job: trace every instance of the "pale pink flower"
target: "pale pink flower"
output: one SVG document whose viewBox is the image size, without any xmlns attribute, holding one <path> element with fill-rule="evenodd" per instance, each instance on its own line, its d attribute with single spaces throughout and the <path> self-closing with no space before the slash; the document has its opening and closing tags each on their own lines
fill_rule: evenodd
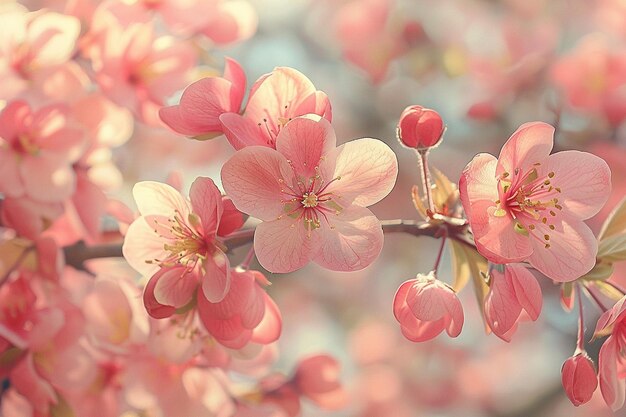
<svg viewBox="0 0 626 417">
<path fill-rule="evenodd" d="M 135 185 L 133 194 L 141 216 L 130 225 L 123 246 L 123 253 L 130 265 L 145 276 L 152 276 L 146 288 L 147 295 L 153 293 L 155 305 L 146 304 L 149 313 L 156 318 L 171 316 L 176 309 L 189 303 L 198 284 L 202 286 L 203 295 L 211 302 L 221 301 L 226 295 L 230 286 L 229 262 L 225 252 L 226 248 L 220 238 L 239 228 L 243 222 L 243 217 L 227 213 L 235 209 L 230 205 L 225 205 L 218 189 L 210 178 L 199 177 L 192 185 L 190 192 L 190 202 L 183 198 L 180 193 L 168 185 L 155 182 L 141 182 Z"/>
<path fill-rule="evenodd" d="M 255 253 L 262 266 L 272 272 L 290 272 L 302 267 L 312 260 L 329 269 L 341 271 L 352 271 L 365 268 L 377 258 L 382 248 L 383 236 L 380 222 L 367 207 L 383 199 L 393 188 L 397 174 L 397 160 L 392 150 L 383 142 L 373 139 L 359 139 L 335 148 L 336 138 L 330 122 L 318 116 L 297 117 L 285 125 L 277 135 L 276 149 L 260 146 L 247 147 L 238 152 L 222 167 L 222 179 L 225 189 L 238 209 L 263 221 L 256 229 L 254 241 Z"/>
<path fill-rule="evenodd" d="M 49 71 L 65 64 L 71 59 L 80 31 L 80 21 L 74 17 L 51 12 L 29 12 L 21 6 L 16 4 L 3 7 L 0 11 L 0 25 L 2 32 L 0 39 L 0 98 L 9 99 L 15 98 L 29 88 L 29 84 Z"/>
<path fill-rule="evenodd" d="M 72 165 L 80 157 L 84 143 L 83 132 L 72 125 L 68 109 L 60 105 L 53 105 L 34 110 L 24 101 L 12 101 L 0 114 L 0 191 L 8 197 L 19 198 L 23 197 L 42 202 L 61 202 L 69 197 L 75 189 L 76 179 Z"/>
<path fill-rule="evenodd" d="M 541 289 L 535 277 L 524 265 L 509 264 L 504 267 L 504 274 L 496 269 L 491 272 L 490 289 L 484 302 L 485 319 L 494 334 L 506 341 L 510 341 L 512 335 L 515 331 L 523 309 L 533 321 L 537 320 L 542 308 L 542 298 Z"/>
<path fill-rule="evenodd" d="M 609 310 L 605 312 L 598 320 L 595 331 L 595 337 L 600 337 L 609 334 L 609 336 L 604 342 L 600 350 L 599 357 L 599 377 L 600 387 L 604 400 L 611 409 L 615 411 L 623 407 L 626 396 L 626 380 L 624 380 L 626 367 L 626 357 L 623 352 L 626 352 L 626 323 L 624 319 L 626 318 L 626 297 L 623 297 Z"/>
<path fill-rule="evenodd" d="M 321 354 L 304 358 L 299 361 L 292 383 L 298 392 L 312 401 L 318 406 L 324 409 L 338 409 L 345 405 L 347 400 L 347 393 L 344 389 L 339 379 L 340 375 L 340 364 L 336 359 L 327 355 Z"/>
<path fill-rule="evenodd" d="M 395 295 L 393 305 L 394 316 L 401 326 L 401 331 L 406 338 L 415 342 L 423 342 L 434 338 L 445 330 L 449 336 L 456 337 L 460 334 L 464 321 L 464 316 L 462 306 L 453 289 L 449 286 L 436 278 L 432 272 L 427 275 L 418 274 L 416 278 L 406 281 L 400 286 Z"/>
<path fill-rule="evenodd" d="M 206 78 L 193 83 L 184 91 L 179 105 L 163 108 L 160 112 L 161 119 L 176 132 L 202 140 L 211 138 L 223 133 L 234 148 L 238 150 L 246 146 L 258 145 L 275 148 L 278 134 L 285 124 L 293 118 L 307 114 L 316 114 L 331 119 L 330 103 L 326 94 L 315 89 L 314 85 L 303 74 L 292 68 L 282 67 L 275 68 L 271 73 L 261 76 L 251 88 L 250 95 L 243 115 L 239 114 L 245 91 L 246 80 L 244 71 L 236 61 L 227 59 L 223 77 Z"/>
<path fill-rule="evenodd" d="M 587 273 L 595 264 L 597 249 L 597 239 L 583 221 L 591 217 L 600 210 L 610 194 L 610 171 L 607 164 L 600 158 L 588 153 L 576 151 L 565 151 L 550 155 L 553 144 L 553 126 L 540 122 L 523 124 L 503 146 L 498 159 L 488 154 L 478 154 L 466 167 L 459 182 L 460 196 L 474 235 L 474 239 L 479 252 L 491 261 L 497 263 L 506 263 L 526 261 L 549 278 L 559 282 L 572 281 Z"/>
<path fill-rule="evenodd" d="M 563 365 L 562 370 L 562 384 L 568 397 L 574 406 L 578 406 L 587 403 L 592 397 L 598 385 L 598 379 L 594 365 L 592 361 L 586 353 L 582 351 L 567 359 Z"/>
<path fill-rule="evenodd" d="M 118 105 L 130 108 L 137 117 L 150 124 L 158 124 L 158 109 L 164 105 L 167 98 L 185 86 L 190 80 L 197 57 L 197 53 L 190 44 L 176 41 L 173 37 L 165 36 L 156 38 L 152 24 L 133 24 L 127 27 L 111 22 L 106 30 L 98 36 L 90 50 L 96 80 L 106 95 Z"/>
</svg>

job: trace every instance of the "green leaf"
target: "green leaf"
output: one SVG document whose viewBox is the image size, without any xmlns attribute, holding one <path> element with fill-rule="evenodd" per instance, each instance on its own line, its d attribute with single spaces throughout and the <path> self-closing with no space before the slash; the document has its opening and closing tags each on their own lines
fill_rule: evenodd
<svg viewBox="0 0 626 417">
<path fill-rule="evenodd" d="M 602 262 L 598 262 L 592 270 L 580 278 L 581 280 L 594 281 L 603 281 L 608 279 L 612 275 L 614 267 L 612 263 Z"/>
<path fill-rule="evenodd" d="M 597 257 L 607 262 L 614 262 L 626 260 L 626 233 L 624 234 L 612 235 L 601 239 L 599 243 L 598 253 Z"/>
<path fill-rule="evenodd" d="M 598 238 L 602 240 L 609 237 L 620 234 L 626 234 L 626 196 L 614 209 L 609 215 L 605 221 L 602 228 Z"/>
<path fill-rule="evenodd" d="M 469 282 L 470 277 L 474 286 L 475 293 L 481 313 L 484 318 L 484 301 L 489 290 L 482 273 L 487 273 L 487 260 L 474 249 L 455 241 L 451 241 L 451 246 L 453 265 L 452 263 L 454 277 L 453 288 L 458 292 Z M 489 330 L 485 322 L 486 329 Z"/>
<path fill-rule="evenodd" d="M 619 300 L 625 295 L 623 293 L 604 281 L 594 281 L 593 284 L 599 289 L 601 293 L 617 302 Z"/>
</svg>

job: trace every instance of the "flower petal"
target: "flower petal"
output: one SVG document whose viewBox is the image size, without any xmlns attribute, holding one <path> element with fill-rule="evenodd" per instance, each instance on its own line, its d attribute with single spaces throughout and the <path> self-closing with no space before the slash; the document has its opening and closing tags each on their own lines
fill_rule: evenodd
<svg viewBox="0 0 626 417">
<path fill-rule="evenodd" d="M 280 182 L 291 169 L 286 160 L 280 153 L 273 149 L 255 146 L 240 150 L 224 164 L 221 173 L 222 183 L 227 194 L 238 209 L 245 213 L 265 221 L 275 220 L 283 211 L 283 195 L 281 191 L 283 186 Z"/>
<path fill-rule="evenodd" d="M 202 224 L 203 234 L 206 239 L 215 236 L 222 216 L 223 209 L 221 192 L 210 178 L 202 177 L 198 177 L 192 184 L 189 195 L 194 213 L 199 216 Z"/>
<path fill-rule="evenodd" d="M 157 303 L 170 306 L 177 308 L 183 307 L 190 302 L 197 287 L 198 283 L 195 275 L 188 272 L 186 268 L 176 267 L 170 268 L 162 268 L 159 272 L 159 278 L 156 282 L 153 295 Z"/>
<path fill-rule="evenodd" d="M 319 230 L 311 232 L 309 237 L 308 232 L 301 220 L 296 220 L 288 216 L 284 216 L 277 220 L 264 222 L 257 226 L 254 239 L 255 253 L 260 264 L 267 270 L 271 272 L 285 273 L 294 271 L 302 267 L 315 257 L 320 247 Z"/>
<path fill-rule="evenodd" d="M 505 267 L 505 275 L 512 285 L 517 300 L 519 304 L 528 314 L 530 318 L 534 321 L 539 317 L 542 307 L 542 295 L 541 288 L 534 275 L 523 265 L 516 265 L 510 264 Z"/>
<path fill-rule="evenodd" d="M 348 142 L 338 147 L 333 155 L 336 162 L 336 166 L 333 178 L 342 177 L 328 186 L 327 192 L 337 193 L 345 203 L 352 202 L 357 205 L 365 207 L 376 203 L 389 194 L 395 185 L 398 171 L 397 159 L 395 153 L 383 142 L 376 139 L 365 138 Z"/>
<path fill-rule="evenodd" d="M 237 230 L 241 228 L 245 221 L 243 214 L 238 210 L 237 210 L 232 201 L 229 197 L 223 196 L 222 199 L 223 212 L 217 233 L 218 236 L 224 237 Z"/>
<path fill-rule="evenodd" d="M 321 233 L 321 249 L 314 258 L 315 262 L 326 268 L 336 271 L 354 271 L 362 269 L 370 265 L 379 255 L 382 249 L 384 238 L 380 222 L 369 209 L 353 205 L 344 209 L 336 215 L 328 214 L 329 224 L 322 225 L 320 229 L 313 232 L 313 234 Z"/>
<path fill-rule="evenodd" d="M 298 117 L 292 120 L 284 126 L 278 135 L 276 143 L 276 150 L 283 154 L 290 162 L 294 170 L 300 175 L 306 178 L 316 175 L 319 171 L 320 159 L 336 147 L 336 138 L 334 130 L 329 122 L 325 119 L 315 115 L 308 115 L 306 116 Z"/>
<path fill-rule="evenodd" d="M 223 113 L 219 118 L 224 134 L 229 142 L 235 150 L 239 150 L 249 146 L 263 146 L 272 147 L 271 143 L 267 141 L 263 127 L 257 124 L 249 118 L 240 115 L 236 113 Z"/>
<path fill-rule="evenodd" d="M 495 335 L 508 342 L 511 335 L 509 331 L 514 327 L 518 320 L 522 309 L 517 299 L 514 288 L 507 279 L 505 275 L 494 269 L 491 274 L 491 285 L 490 290 L 485 300 L 484 310 L 487 323 Z"/>
<path fill-rule="evenodd" d="M 554 171 L 554 176 L 550 180 L 553 187 L 559 187 L 561 193 L 557 194 L 558 199 L 564 210 L 582 220 L 587 219 L 597 214 L 609 198 L 611 191 L 611 172 L 606 162 L 601 158 L 590 153 L 571 150 L 559 152 L 549 156 L 546 162 L 539 167 L 544 176 Z"/>
<path fill-rule="evenodd" d="M 150 276 L 158 270 L 158 265 L 151 263 L 145 261 L 153 261 L 157 259 L 161 260 L 166 259 L 168 253 L 164 248 L 165 240 L 156 233 L 147 222 L 145 218 L 140 217 L 133 222 L 128 228 L 122 248 L 123 255 L 127 262 L 138 272 L 144 276 Z"/>
<path fill-rule="evenodd" d="M 612 336 L 605 341 L 600 350 L 599 357 L 599 374 L 600 386 L 603 397 L 607 405 L 614 411 L 618 410 L 624 405 L 626 393 L 626 381 L 618 376 L 617 368 L 620 352 L 617 340 Z"/>
<path fill-rule="evenodd" d="M 212 303 L 216 303 L 222 301 L 227 294 L 230 288 L 231 282 L 228 257 L 221 250 L 216 249 L 212 256 L 209 256 L 203 263 L 203 267 L 205 271 L 205 275 L 201 278 L 203 292 L 208 301 Z"/>
<path fill-rule="evenodd" d="M 547 158 L 551 151 L 553 146 L 553 141 L 554 129 L 551 125 L 541 122 L 530 122 L 522 125 L 517 129 L 503 146 L 500 153 L 496 174 L 498 177 L 505 172 L 512 174 L 517 169 L 524 172 L 531 168 L 537 162 L 541 163 Z"/>
<path fill-rule="evenodd" d="M 279 308 L 267 293 L 263 292 L 263 296 L 265 301 L 265 310 L 262 321 L 259 324 L 253 331 L 252 341 L 256 343 L 267 344 L 275 342 L 280 336 L 282 329 L 282 317 Z"/>
<path fill-rule="evenodd" d="M 143 216 L 150 215 L 161 215 L 167 217 L 173 216 L 176 212 L 180 213 L 181 220 L 186 221 L 191 210 L 189 204 L 176 189 L 166 184 L 152 181 L 144 181 L 136 184 L 133 188 L 133 195 L 139 211 Z"/>
<path fill-rule="evenodd" d="M 530 241 L 534 252 L 526 259 L 531 265 L 551 279 L 558 282 L 566 282 L 576 280 L 591 270 L 595 264 L 598 247 L 596 238 L 588 226 L 581 221 L 569 221 L 558 217 L 553 217 L 547 224 L 540 222 L 535 223 L 536 229 L 532 232 Z M 549 228 L 554 225 L 554 229 Z M 544 239 L 549 236 L 549 240 Z"/>
</svg>

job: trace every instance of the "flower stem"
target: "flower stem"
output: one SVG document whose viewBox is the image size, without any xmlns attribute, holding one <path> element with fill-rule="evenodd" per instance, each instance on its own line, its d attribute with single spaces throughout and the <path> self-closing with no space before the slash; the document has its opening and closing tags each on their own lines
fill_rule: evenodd
<svg viewBox="0 0 626 417">
<path fill-rule="evenodd" d="M 595 293 L 593 292 L 591 288 L 586 287 L 584 288 L 588 291 L 587 292 L 593 300 L 603 312 L 608 311 L 608 309 Z"/>
<path fill-rule="evenodd" d="M 442 258 L 443 253 L 447 236 L 446 237 L 445 233 L 441 239 L 441 243 L 435 263 L 433 267 L 433 271 L 437 272 L 438 270 L 439 265 Z"/>
<path fill-rule="evenodd" d="M 240 265 L 240 267 L 244 269 L 244 270 L 248 270 L 251 262 L 254 257 L 255 253 L 254 249 L 254 245 L 252 245 L 248 252 L 246 256 Z"/>
<path fill-rule="evenodd" d="M 580 288 L 576 288 L 578 298 L 579 312 L 578 334 L 577 343 L 577 352 L 584 352 L 584 334 L 585 330 L 584 325 L 583 302 L 582 296 L 581 292 L 582 292 Z"/>
<path fill-rule="evenodd" d="M 421 168 L 421 174 L 423 187 L 427 202 L 428 208 L 430 212 L 429 216 L 435 212 L 434 202 L 433 202 L 431 190 L 431 181 L 430 174 L 428 166 L 428 150 L 424 150 L 422 151 L 418 151 L 420 168 Z"/>
</svg>

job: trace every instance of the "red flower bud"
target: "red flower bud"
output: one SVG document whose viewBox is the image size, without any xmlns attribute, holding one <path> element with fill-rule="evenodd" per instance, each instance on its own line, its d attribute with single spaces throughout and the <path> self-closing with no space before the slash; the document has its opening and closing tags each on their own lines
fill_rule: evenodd
<svg viewBox="0 0 626 417">
<path fill-rule="evenodd" d="M 401 114 L 397 129 L 397 134 L 398 138 L 403 145 L 407 147 L 419 150 L 424 150 L 436 146 L 442 138 L 445 128 L 442 118 L 436 111 L 422 107 L 423 106 L 414 105 L 406 108 Z"/>
<path fill-rule="evenodd" d="M 586 353 L 582 352 L 574 355 L 566 360 L 562 368 L 562 384 L 568 397 L 574 406 L 578 406 L 587 402 L 591 399 L 593 394 L 597 387 L 598 381 L 595 368 L 593 363 Z"/>
</svg>

